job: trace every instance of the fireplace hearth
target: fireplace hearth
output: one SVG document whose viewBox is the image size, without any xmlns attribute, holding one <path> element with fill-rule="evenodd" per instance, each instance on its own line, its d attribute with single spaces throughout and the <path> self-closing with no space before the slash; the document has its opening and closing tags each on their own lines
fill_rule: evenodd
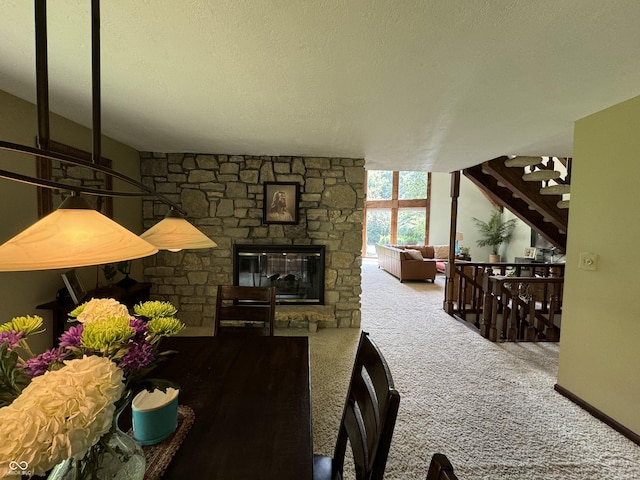
<svg viewBox="0 0 640 480">
<path fill-rule="evenodd" d="M 325 258 L 325 247 L 317 245 L 270 245 L 237 244 L 233 245 L 233 277 L 234 285 L 247 286 L 276 286 L 276 303 L 281 304 L 324 304 Z"/>
</svg>

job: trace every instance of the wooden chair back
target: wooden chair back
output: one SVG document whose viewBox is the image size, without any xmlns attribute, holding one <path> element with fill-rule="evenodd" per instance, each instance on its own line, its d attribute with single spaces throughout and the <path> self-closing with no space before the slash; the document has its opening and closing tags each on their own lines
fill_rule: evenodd
<svg viewBox="0 0 640 480">
<path fill-rule="evenodd" d="M 458 477 L 455 475 L 453 467 L 445 454 L 435 453 L 432 458 L 427 475 L 426 480 L 458 480 Z"/>
<path fill-rule="evenodd" d="M 218 286 L 216 302 L 216 314 L 214 322 L 214 336 L 230 333 L 252 334 L 273 336 L 274 332 L 275 304 L 275 287 L 225 286 Z"/>
<path fill-rule="evenodd" d="M 342 477 L 347 439 L 351 444 L 357 480 L 382 480 L 383 478 L 399 405 L 400 396 L 394 385 L 390 370 L 382 353 L 370 338 L 368 333 L 362 331 L 356 356 L 333 459 L 333 467 Z"/>
</svg>

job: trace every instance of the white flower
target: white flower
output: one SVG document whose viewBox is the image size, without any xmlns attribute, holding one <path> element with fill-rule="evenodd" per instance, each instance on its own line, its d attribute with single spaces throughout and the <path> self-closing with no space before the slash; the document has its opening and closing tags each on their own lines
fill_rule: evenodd
<svg viewBox="0 0 640 480">
<path fill-rule="evenodd" d="M 124 393 L 123 372 L 109 359 L 97 356 L 86 356 L 81 359 L 65 361 L 65 366 L 58 371 L 50 371 L 39 377 L 35 377 L 12 404 L 0 410 L 0 478 L 10 473 L 10 462 L 26 462 L 32 474 L 41 475 L 61 461 L 72 456 L 80 457 L 110 429 L 115 409 L 114 404 Z"/>
<path fill-rule="evenodd" d="M 103 320 L 109 318 L 129 318 L 129 313 L 126 306 L 111 298 L 105 299 L 96 299 L 94 298 L 82 306 L 82 312 L 77 316 L 77 320 L 83 323 L 91 323 L 99 320 Z"/>
</svg>

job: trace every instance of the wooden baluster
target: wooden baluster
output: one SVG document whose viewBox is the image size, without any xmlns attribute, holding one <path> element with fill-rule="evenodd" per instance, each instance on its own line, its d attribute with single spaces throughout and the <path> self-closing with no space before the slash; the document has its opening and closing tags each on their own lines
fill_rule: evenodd
<svg viewBox="0 0 640 480">
<path fill-rule="evenodd" d="M 493 280 L 492 291 L 492 297 L 491 320 L 491 324 L 489 338 L 492 341 L 497 341 L 498 337 L 497 318 L 499 311 L 499 303 L 500 299 L 497 291 L 499 290 L 500 286 L 499 282 Z"/>
<path fill-rule="evenodd" d="M 490 275 L 485 271 L 482 284 L 483 302 L 482 300 L 481 313 L 482 319 L 481 321 L 480 332 L 483 337 L 489 338 L 491 326 L 492 312 L 492 297 L 490 288 Z"/>
<path fill-rule="evenodd" d="M 513 303 L 511 300 L 511 296 L 510 291 L 504 287 L 504 282 L 500 282 L 501 298 L 503 316 L 502 317 L 502 333 L 501 337 L 504 339 L 509 338 L 507 334 L 507 325 L 514 321 Z"/>
<path fill-rule="evenodd" d="M 517 285 L 512 282 L 510 285 L 509 295 L 508 297 L 512 307 L 511 309 L 511 313 L 508 318 L 509 318 L 509 322 L 508 329 L 506 332 L 505 338 L 511 341 L 516 341 L 518 338 L 519 314 L 519 310 L 517 292 L 518 288 Z M 507 322 L 505 318 L 505 327 Z M 516 293 L 514 296 L 514 290 Z"/>
<path fill-rule="evenodd" d="M 558 291 L 559 289 L 559 284 L 554 283 L 552 287 L 551 300 L 550 298 L 549 315 L 547 324 L 545 327 L 544 332 L 544 336 L 547 341 L 554 341 L 554 342 L 559 340 L 558 330 L 554 323 L 555 317 L 555 312 L 556 312 L 559 299 Z"/>
<path fill-rule="evenodd" d="M 535 323 L 536 319 L 535 302 L 535 296 L 533 295 L 529 298 L 528 307 L 528 320 L 526 324 L 527 326 L 525 332 L 525 341 L 534 341 L 536 338 L 536 332 Z"/>
<path fill-rule="evenodd" d="M 458 313 L 462 318 L 466 320 L 465 316 L 466 304 L 466 298 L 464 286 L 465 286 L 464 269 L 456 266 L 457 279 L 458 283 L 458 296 L 457 307 Z"/>
<path fill-rule="evenodd" d="M 481 272 L 480 268 L 476 266 L 472 267 L 473 275 L 472 298 L 472 303 L 471 307 L 473 312 L 475 316 L 475 320 L 474 324 L 476 328 L 480 328 L 480 311 L 479 307 L 481 290 L 478 288 L 480 272 Z"/>
</svg>

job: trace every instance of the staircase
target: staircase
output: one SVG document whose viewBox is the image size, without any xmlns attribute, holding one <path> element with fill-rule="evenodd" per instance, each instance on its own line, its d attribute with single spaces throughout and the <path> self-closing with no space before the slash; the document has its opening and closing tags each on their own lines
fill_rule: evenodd
<svg viewBox="0 0 640 480">
<path fill-rule="evenodd" d="M 509 210 L 538 233 L 555 247 L 562 251 L 566 251 L 569 200 L 565 198 L 570 192 L 570 159 L 551 157 L 510 157 L 502 156 L 473 167 L 463 170 L 463 174 L 479 187 L 493 202 Z"/>
</svg>

